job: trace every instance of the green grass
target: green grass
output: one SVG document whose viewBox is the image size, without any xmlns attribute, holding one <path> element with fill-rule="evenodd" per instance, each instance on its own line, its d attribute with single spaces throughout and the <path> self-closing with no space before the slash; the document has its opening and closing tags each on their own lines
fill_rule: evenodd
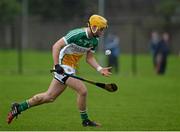
<svg viewBox="0 0 180 132">
<path fill-rule="evenodd" d="M 22 113 L 16 121 L 15 119 L 11 125 L 7 125 L 5 121 L 11 103 L 15 101 L 21 102 L 29 98 L 35 94 L 46 90 L 52 78 L 52 77 L 48 70 L 52 68 L 52 58 L 50 52 L 43 52 L 27 51 L 23 53 L 23 69 L 24 73 L 20 76 L 17 72 L 17 54 L 13 51 L 0 51 L 0 126 L 0 130 L 6 131 L 11 130 L 15 131 L 22 130 L 28 131 L 29 130 L 33 131 L 38 130 L 59 130 L 64 131 L 68 130 L 89 131 L 108 131 L 121 130 L 125 131 L 132 130 L 180 130 L 180 68 L 180 58 L 176 56 L 170 56 L 166 75 L 162 76 L 158 76 L 154 73 L 152 65 L 151 56 L 145 55 L 138 55 L 137 62 L 137 74 L 132 76 L 131 67 L 131 56 L 127 55 L 122 55 L 120 60 L 121 64 L 121 70 L 120 74 L 113 74 L 109 79 L 102 76 L 86 64 L 84 62 L 84 57 L 80 63 L 80 69 L 78 69 L 78 75 L 88 79 L 95 80 L 102 82 L 114 82 L 119 85 L 119 90 L 115 93 L 110 93 L 94 86 L 86 83 L 88 90 L 88 113 L 91 118 L 101 123 L 103 127 L 97 128 L 85 128 L 81 126 L 81 122 L 79 114 L 76 104 L 76 94 L 69 88 L 59 97 L 57 99 L 54 103 L 42 105 L 28 110 Z"/>
</svg>

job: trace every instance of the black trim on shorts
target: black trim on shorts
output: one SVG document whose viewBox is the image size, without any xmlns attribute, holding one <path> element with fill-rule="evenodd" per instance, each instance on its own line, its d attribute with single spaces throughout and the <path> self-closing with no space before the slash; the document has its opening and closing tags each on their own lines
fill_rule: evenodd
<svg viewBox="0 0 180 132">
<path fill-rule="evenodd" d="M 63 84 L 65 84 L 67 79 L 69 78 L 69 76 L 65 76 L 62 80 L 62 82 L 55 77 L 54 78 L 58 81 Z"/>
<path fill-rule="evenodd" d="M 65 85 L 66 81 L 69 77 L 70 76 L 68 76 L 67 76 L 62 79 L 62 80 Z"/>
</svg>

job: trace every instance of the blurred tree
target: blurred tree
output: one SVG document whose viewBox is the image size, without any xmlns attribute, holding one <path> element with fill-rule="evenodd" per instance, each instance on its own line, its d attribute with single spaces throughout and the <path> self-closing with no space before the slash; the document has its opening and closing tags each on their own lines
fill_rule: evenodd
<svg viewBox="0 0 180 132">
<path fill-rule="evenodd" d="M 0 0 L 0 23 L 5 23 L 3 24 L 10 23 L 11 23 L 18 14 L 20 13 L 21 9 L 21 5 L 19 1 L 17 0 Z"/>
<path fill-rule="evenodd" d="M 155 7 L 157 13 L 160 13 L 163 17 L 165 21 L 164 26 L 164 30 L 168 31 L 169 33 L 171 29 L 173 24 L 172 23 L 171 18 L 176 12 L 177 8 L 179 8 L 180 6 L 180 1 L 178 0 L 160 0 L 160 2 L 156 5 L 156 9 Z"/>
<path fill-rule="evenodd" d="M 19 0 L 0 0 L 0 23 L 2 27 L 1 32 L 3 32 L 4 36 L 0 39 L 4 39 L 4 41 L 2 40 L 4 43 L 3 48 L 9 48 L 9 47 L 13 48 L 15 47 L 13 30 L 14 28 L 14 23 L 16 16 L 18 16 L 20 14 L 21 10 L 21 4 Z"/>
<path fill-rule="evenodd" d="M 72 16 L 73 17 L 83 16 L 85 13 L 86 2 L 83 0 L 30 0 L 29 3 L 29 10 L 30 14 L 35 15 L 40 15 L 43 19 L 48 20 L 63 20 L 65 21 L 72 20 Z"/>
</svg>

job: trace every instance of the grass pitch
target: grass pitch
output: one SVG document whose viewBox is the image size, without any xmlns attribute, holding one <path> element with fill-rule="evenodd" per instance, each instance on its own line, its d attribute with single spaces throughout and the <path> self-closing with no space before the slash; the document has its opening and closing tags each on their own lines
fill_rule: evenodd
<svg viewBox="0 0 180 132">
<path fill-rule="evenodd" d="M 10 104 L 15 101 L 19 102 L 23 101 L 40 92 L 46 91 L 49 84 L 52 78 L 52 76 L 49 71 L 52 67 L 52 62 L 51 53 L 47 52 L 40 52 L 28 51 L 23 53 L 23 74 L 19 75 L 17 72 L 17 54 L 13 51 L 0 51 L 0 109 L 0 131 L 10 131 L 8 130 L 16 131 L 20 130 L 29 131 L 33 131 L 46 130 L 51 131 L 55 130 L 64 131 L 68 130 L 89 131 L 108 131 L 121 130 L 125 131 L 132 130 L 176 130 L 180 130 L 180 68 L 180 58 L 176 56 L 170 56 L 168 62 L 167 73 L 163 76 L 159 76 L 154 73 L 152 65 L 151 57 L 147 55 L 138 55 L 137 62 L 137 74 L 132 76 L 131 67 L 131 56 L 127 55 L 122 55 L 120 61 L 121 68 L 119 74 L 114 74 L 109 78 L 103 77 L 89 66 L 82 61 L 80 63 L 80 67 L 78 70 L 78 75 L 91 80 L 96 80 L 100 82 L 114 82 L 119 86 L 119 90 L 114 93 L 110 93 L 94 86 L 86 83 L 88 90 L 88 112 L 91 119 L 101 123 L 103 127 L 97 128 L 85 128 L 81 126 L 81 122 L 79 112 L 76 105 L 76 94 L 72 89 L 68 88 L 54 103 L 46 104 L 30 109 L 22 113 L 17 120 L 14 120 L 9 126 L 6 122 L 6 117 L 10 107 Z"/>
</svg>

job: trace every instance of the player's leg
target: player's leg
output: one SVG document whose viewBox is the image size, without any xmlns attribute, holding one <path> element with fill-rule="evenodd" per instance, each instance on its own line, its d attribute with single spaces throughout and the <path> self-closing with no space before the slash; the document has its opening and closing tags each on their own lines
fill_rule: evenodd
<svg viewBox="0 0 180 132">
<path fill-rule="evenodd" d="M 21 113 L 21 112 L 26 110 L 31 107 L 45 103 L 53 102 L 57 97 L 58 96 L 63 92 L 66 87 L 67 86 L 61 83 L 55 79 L 53 79 L 47 91 L 36 95 L 29 99 L 19 104 L 18 103 L 14 103 L 12 106 L 11 110 L 8 114 L 7 120 L 8 124 L 14 119 L 12 118 L 19 116 L 17 115 Z"/>
<path fill-rule="evenodd" d="M 85 85 L 82 81 L 69 77 L 66 82 L 67 85 L 77 92 L 77 105 L 80 112 L 81 117 L 82 121 L 82 125 L 85 126 L 100 126 L 100 124 L 94 122 L 89 120 L 88 115 L 86 109 L 86 105 L 87 93 L 87 89 Z"/>
<path fill-rule="evenodd" d="M 162 59 L 162 54 L 160 52 L 158 55 L 157 53 L 156 60 L 156 72 L 157 74 L 161 74 L 160 71 L 161 73 L 160 69 L 161 71 Z"/>
<path fill-rule="evenodd" d="M 156 66 L 157 64 L 156 59 L 157 55 L 155 54 L 153 54 L 153 59 L 152 57 L 153 61 L 153 66 L 156 70 Z"/>
<path fill-rule="evenodd" d="M 29 99 L 28 102 L 28 103 L 30 107 L 38 105 L 45 103 L 49 103 L 54 101 L 64 90 L 66 87 L 67 86 L 63 84 L 58 81 L 59 80 L 53 79 L 47 91 L 36 95 Z"/>
<path fill-rule="evenodd" d="M 161 64 L 159 74 L 163 74 L 161 75 L 165 74 L 166 64 L 166 56 L 162 54 Z"/>
<path fill-rule="evenodd" d="M 115 73 L 117 74 L 119 71 L 119 67 L 118 56 L 114 56 L 114 63 Z"/>
<path fill-rule="evenodd" d="M 66 82 L 67 85 L 77 92 L 77 104 L 80 111 L 82 111 L 86 110 L 86 103 L 87 89 L 85 85 L 82 81 L 69 77 L 67 81 Z"/>
</svg>

